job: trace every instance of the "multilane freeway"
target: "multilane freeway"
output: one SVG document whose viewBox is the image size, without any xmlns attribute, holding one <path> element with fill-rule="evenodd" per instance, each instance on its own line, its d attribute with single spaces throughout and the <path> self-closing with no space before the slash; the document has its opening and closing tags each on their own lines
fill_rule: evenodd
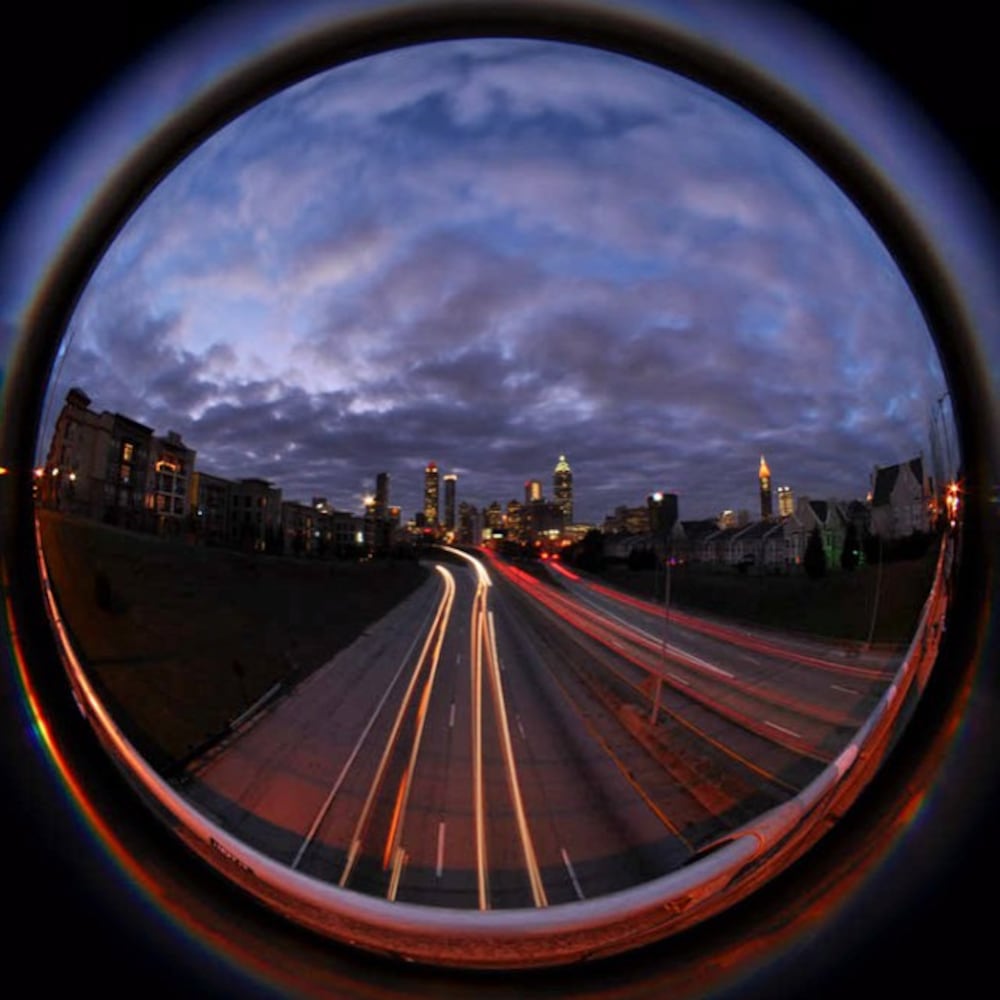
<svg viewBox="0 0 1000 1000">
<path fill-rule="evenodd" d="M 316 879 L 387 900 L 466 909 L 540 908 L 603 896 L 677 871 L 758 815 L 793 798 L 835 760 L 866 721 L 893 678 L 903 654 L 850 653 L 840 645 L 758 633 L 657 606 L 581 577 L 558 564 L 530 571 L 487 553 L 440 546 L 427 554 L 434 570 L 426 584 L 290 693 L 250 719 L 184 775 L 184 796 L 221 828 L 255 850 Z"/>
</svg>

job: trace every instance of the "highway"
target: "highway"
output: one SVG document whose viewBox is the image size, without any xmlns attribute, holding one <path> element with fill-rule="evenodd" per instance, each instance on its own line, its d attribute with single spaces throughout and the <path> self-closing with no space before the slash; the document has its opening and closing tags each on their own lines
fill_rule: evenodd
<svg viewBox="0 0 1000 1000">
<path fill-rule="evenodd" d="M 184 775 L 183 793 L 198 809 L 250 847 L 314 878 L 390 900 L 476 910 L 543 907 L 601 896 L 676 871 L 739 826 L 794 796 L 832 762 L 864 723 L 891 680 L 899 659 L 879 653 L 852 655 L 838 645 L 776 638 L 652 605 L 580 577 L 559 565 L 529 571 L 491 556 L 441 547 L 427 556 L 433 571 L 428 583 L 285 697 L 250 719 Z"/>
</svg>

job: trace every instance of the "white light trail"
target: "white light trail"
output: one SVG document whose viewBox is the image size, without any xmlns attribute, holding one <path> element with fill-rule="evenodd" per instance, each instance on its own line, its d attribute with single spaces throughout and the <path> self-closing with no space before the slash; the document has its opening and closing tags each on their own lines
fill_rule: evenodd
<svg viewBox="0 0 1000 1000">
<path fill-rule="evenodd" d="M 523 853 L 528 870 L 535 907 L 547 906 L 547 900 L 523 804 L 511 740 L 510 729 L 498 664 L 498 655 L 490 616 L 483 623 L 483 631 L 486 642 L 486 658 L 489 669 L 495 706 L 498 734 L 503 752 L 510 794 L 514 808 Z M 485 591 L 483 602 L 485 606 Z"/>
</svg>

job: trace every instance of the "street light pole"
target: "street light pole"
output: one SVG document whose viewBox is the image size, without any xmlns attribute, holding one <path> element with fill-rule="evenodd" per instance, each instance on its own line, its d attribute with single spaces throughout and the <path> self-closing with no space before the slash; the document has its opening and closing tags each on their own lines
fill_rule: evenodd
<svg viewBox="0 0 1000 1000">
<path fill-rule="evenodd" d="M 655 681 L 654 694 L 650 717 L 650 723 L 655 724 L 658 716 L 662 692 L 663 676 L 666 666 L 668 643 L 667 633 L 668 629 L 670 595 L 671 581 L 671 569 L 669 551 L 665 558 L 665 590 L 661 648 L 661 670 Z"/>
<path fill-rule="evenodd" d="M 873 637 L 874 630 L 878 607 L 881 581 L 883 557 L 882 542 L 882 537 L 879 533 L 878 562 L 875 591 L 872 614 L 868 636 L 865 648 L 870 649 Z"/>
<path fill-rule="evenodd" d="M 651 498 L 659 509 L 659 517 L 655 524 L 662 540 L 663 557 L 665 568 L 665 590 L 661 648 L 660 671 L 656 677 L 649 721 L 652 726 L 656 723 L 659 711 L 662 693 L 663 677 L 666 668 L 667 650 L 667 630 L 669 610 L 671 576 L 669 530 L 664 522 L 662 509 L 663 493 L 657 493 Z M 657 573 L 654 579 L 654 594 L 656 591 Z M 654 553 L 657 548 L 654 534 Z M 657 555 L 657 564 L 661 558 Z"/>
<path fill-rule="evenodd" d="M 950 392 L 944 392 L 937 400 L 941 421 L 941 428 L 944 439 L 945 449 L 945 457 L 947 465 L 946 480 L 951 481 L 955 479 L 955 471 L 952 466 L 950 443 L 950 436 L 943 408 L 943 401 L 950 396 Z"/>
</svg>

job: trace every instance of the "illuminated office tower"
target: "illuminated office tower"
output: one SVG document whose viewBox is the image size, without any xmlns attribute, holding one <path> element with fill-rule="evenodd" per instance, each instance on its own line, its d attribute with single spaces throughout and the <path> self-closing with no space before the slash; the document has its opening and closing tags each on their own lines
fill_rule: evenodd
<svg viewBox="0 0 1000 1000">
<path fill-rule="evenodd" d="M 453 473 L 447 474 L 443 477 L 444 485 L 444 526 L 447 531 L 454 531 L 456 528 L 456 497 L 457 475 Z"/>
<path fill-rule="evenodd" d="M 435 528 L 439 523 L 439 492 L 440 474 L 436 463 L 432 461 L 428 463 L 425 469 L 424 500 L 423 510 L 426 526 Z"/>
<path fill-rule="evenodd" d="M 560 456 L 554 470 L 553 481 L 554 502 L 562 512 L 564 526 L 573 523 L 573 479 L 571 469 L 564 454 Z"/>
<path fill-rule="evenodd" d="M 543 499 L 542 488 L 542 483 L 538 480 L 530 480 L 525 483 L 525 497 L 524 502 L 526 506 L 534 502 L 539 502 Z"/>
<path fill-rule="evenodd" d="M 791 515 L 794 511 L 794 499 L 792 491 L 789 486 L 779 486 L 777 489 L 779 512 L 780 517 L 786 517 Z"/>
<path fill-rule="evenodd" d="M 771 474 L 763 455 L 761 455 L 759 470 L 760 504 L 761 518 L 767 520 L 771 518 L 773 513 L 771 486 Z"/>
</svg>

